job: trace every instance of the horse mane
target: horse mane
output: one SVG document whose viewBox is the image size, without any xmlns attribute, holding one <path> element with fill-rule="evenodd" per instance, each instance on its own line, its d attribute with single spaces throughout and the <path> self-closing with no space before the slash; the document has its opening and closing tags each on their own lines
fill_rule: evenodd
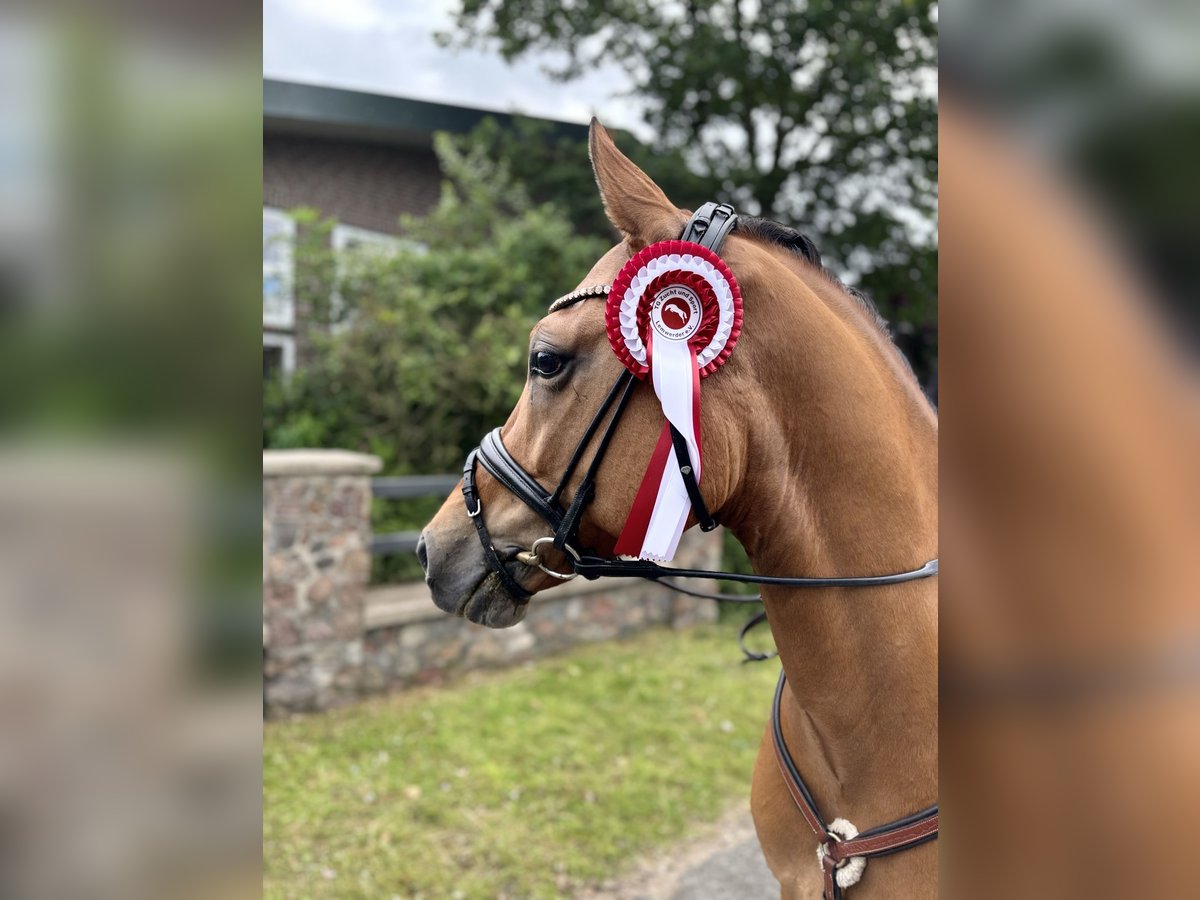
<svg viewBox="0 0 1200 900">
<path fill-rule="evenodd" d="M 910 360 L 895 342 L 888 322 L 879 311 L 873 299 L 866 293 L 847 285 L 835 274 L 823 265 L 819 251 L 811 238 L 795 229 L 772 220 L 759 217 L 739 215 L 734 231 L 744 236 L 777 246 L 806 263 L 843 295 L 849 297 L 854 302 L 873 328 L 883 348 L 899 361 L 900 370 L 912 383 L 916 390 L 924 396 L 924 392 L 918 381 Z"/>
<path fill-rule="evenodd" d="M 847 285 L 823 264 L 819 250 L 811 238 L 795 229 L 775 221 L 759 217 L 739 215 L 734 231 L 780 247 L 805 261 L 815 268 L 836 287 L 855 300 L 876 328 L 891 341 L 889 322 L 883 317 L 873 299 L 865 293 Z"/>
</svg>

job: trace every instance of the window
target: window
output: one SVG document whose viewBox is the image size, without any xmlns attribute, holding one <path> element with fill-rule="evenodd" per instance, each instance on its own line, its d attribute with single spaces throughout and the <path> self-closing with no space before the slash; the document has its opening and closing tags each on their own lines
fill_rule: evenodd
<svg viewBox="0 0 1200 900">
<path fill-rule="evenodd" d="M 268 333 L 264 333 L 263 338 L 263 381 L 290 375 L 295 370 L 295 341 L 291 336 Z"/>
<path fill-rule="evenodd" d="M 354 254 L 364 253 L 375 255 L 392 256 L 405 242 L 395 236 L 349 225 L 338 224 L 332 229 L 332 248 L 340 253 L 348 251 Z"/>
<path fill-rule="evenodd" d="M 293 269 L 293 247 L 295 235 L 295 224 L 290 216 L 279 210 L 263 208 L 263 326 L 287 329 L 294 327 Z"/>
<path fill-rule="evenodd" d="M 281 376 L 283 365 L 283 357 L 282 348 L 274 346 L 270 346 L 264 343 L 263 350 L 263 381 L 272 380 Z"/>
<path fill-rule="evenodd" d="M 353 276 L 355 261 L 393 257 L 401 248 L 413 244 L 394 236 L 349 225 L 339 224 L 334 226 L 331 236 L 331 243 L 336 255 L 336 285 L 330 302 L 331 321 L 343 324 L 347 314 L 344 301 L 337 286 Z"/>
</svg>

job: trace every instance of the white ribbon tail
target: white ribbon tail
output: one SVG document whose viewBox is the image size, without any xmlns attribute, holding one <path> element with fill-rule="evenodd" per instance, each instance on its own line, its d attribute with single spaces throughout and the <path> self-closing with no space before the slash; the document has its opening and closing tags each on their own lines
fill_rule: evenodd
<svg viewBox="0 0 1200 900">
<path fill-rule="evenodd" d="M 652 358 L 651 371 L 654 390 L 659 398 L 665 417 L 685 439 L 698 481 L 700 475 L 700 454 L 695 409 L 698 398 L 694 395 L 698 379 L 694 354 L 686 342 L 659 339 L 652 342 Z M 665 468 L 640 554 L 641 558 L 668 561 L 673 558 L 685 527 L 691 504 L 679 470 L 680 464 L 672 449 Z"/>
</svg>

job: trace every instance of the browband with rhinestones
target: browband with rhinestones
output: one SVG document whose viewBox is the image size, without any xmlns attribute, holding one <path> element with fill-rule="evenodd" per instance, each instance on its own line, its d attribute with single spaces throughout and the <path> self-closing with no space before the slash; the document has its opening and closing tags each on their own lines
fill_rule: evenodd
<svg viewBox="0 0 1200 900">
<path fill-rule="evenodd" d="M 595 297 L 607 297 L 612 286 L 608 284 L 602 284 L 578 289 L 554 301 L 549 308 L 548 313 L 553 313 L 588 298 Z"/>
</svg>

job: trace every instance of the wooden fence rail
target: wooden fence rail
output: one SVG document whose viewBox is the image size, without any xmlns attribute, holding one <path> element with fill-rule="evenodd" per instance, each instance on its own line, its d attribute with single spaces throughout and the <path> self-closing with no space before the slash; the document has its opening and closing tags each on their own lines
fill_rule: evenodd
<svg viewBox="0 0 1200 900">
<path fill-rule="evenodd" d="M 459 474 L 377 477 L 372 479 L 372 496 L 384 499 L 413 499 L 431 496 L 444 497 L 455 488 L 460 479 Z M 371 542 L 371 553 L 377 556 L 401 553 L 411 554 L 415 551 L 420 535 L 420 531 L 402 531 L 374 535 Z"/>
</svg>

